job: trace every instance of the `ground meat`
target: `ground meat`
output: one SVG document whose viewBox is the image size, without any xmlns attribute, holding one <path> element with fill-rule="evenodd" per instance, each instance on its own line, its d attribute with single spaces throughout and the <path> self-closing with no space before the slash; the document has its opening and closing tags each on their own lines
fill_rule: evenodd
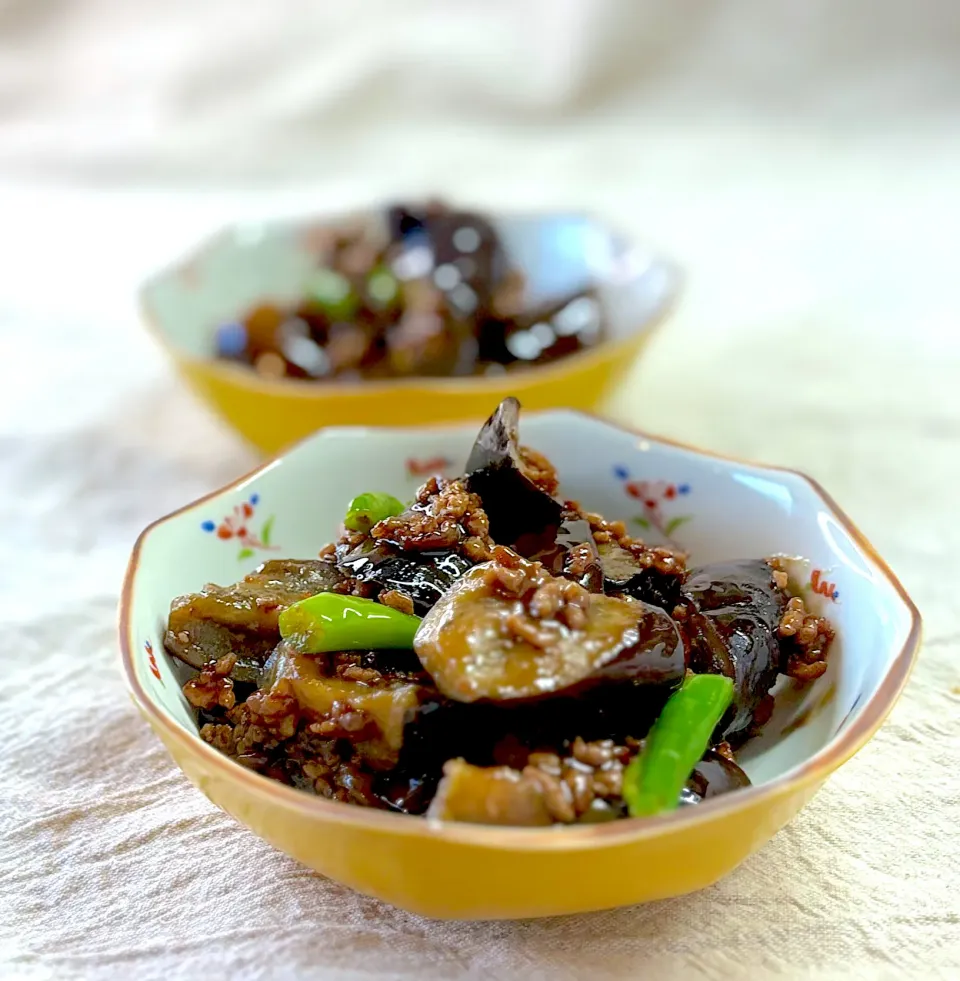
<svg viewBox="0 0 960 981">
<path fill-rule="evenodd" d="M 489 560 L 492 555 L 492 542 L 488 536 L 470 536 L 462 541 L 459 550 L 462 555 L 476 563 L 480 563 Z"/>
<path fill-rule="evenodd" d="M 821 676 L 827 670 L 827 652 L 834 635 L 832 625 L 824 618 L 808 612 L 801 597 L 795 596 L 789 600 L 780 623 L 778 632 L 783 639 L 782 646 L 786 654 L 785 674 L 802 681 L 811 681 Z"/>
<path fill-rule="evenodd" d="M 414 610 L 414 606 L 412 598 L 406 594 L 395 589 L 382 591 L 378 597 L 379 602 L 403 613 L 409 614 L 413 614 Z"/>
<path fill-rule="evenodd" d="M 485 571 L 485 582 L 491 590 L 507 598 L 518 598 L 538 588 L 547 578 L 546 570 L 540 563 L 524 560 L 515 552 L 503 546 L 495 546 L 492 555 L 494 561 Z"/>
<path fill-rule="evenodd" d="M 583 518 L 589 523 L 595 543 L 599 546 L 612 543 L 626 550 L 642 569 L 652 569 L 666 575 L 682 576 L 686 570 L 686 553 L 662 546 L 649 546 L 640 539 L 629 536 L 623 521 L 609 521 L 599 514 L 591 512 L 581 512 Z M 567 502 L 568 506 L 578 508 L 577 502 Z"/>
<path fill-rule="evenodd" d="M 573 580 L 552 578 L 540 563 L 525 560 L 509 549 L 497 545 L 494 549 L 494 560 L 485 571 L 486 584 L 494 593 L 517 601 L 516 608 L 503 622 L 508 632 L 539 649 L 545 649 L 556 641 L 556 632 L 545 625 L 551 623 L 558 623 L 574 631 L 585 628 L 591 597 L 587 590 Z"/>
<path fill-rule="evenodd" d="M 537 620 L 556 620 L 573 630 L 583 629 L 587 621 L 587 613 L 591 600 L 591 594 L 577 583 L 571 580 L 554 580 L 539 587 L 525 604 L 528 615 Z"/>
<path fill-rule="evenodd" d="M 623 772 L 634 751 L 609 739 L 588 742 L 578 737 L 571 743 L 569 755 L 563 757 L 554 753 L 532 753 L 522 771 L 524 778 L 534 782 L 541 791 L 547 808 L 554 821 L 561 823 L 572 823 L 584 815 L 596 800 L 618 802 L 622 795 Z"/>
<path fill-rule="evenodd" d="M 218 750 L 251 768 L 282 781 L 332 799 L 374 806 L 380 805 L 372 790 L 374 775 L 365 768 L 354 747 L 358 743 L 376 733 L 376 724 L 361 712 L 337 706 L 329 718 L 318 722 L 305 719 L 286 682 L 282 680 L 272 691 L 259 690 L 250 695 L 245 703 L 231 707 L 222 723 L 207 723 L 200 730 L 201 738 Z M 347 665 L 344 674 L 365 671 L 353 665 Z M 369 674 L 349 680 L 371 680 Z"/>
<path fill-rule="evenodd" d="M 559 778 L 536 767 L 528 766 L 522 772 L 523 778 L 538 789 L 553 821 L 560 823 L 572 823 L 576 820 L 577 814 L 574 803 L 574 796 L 570 786 Z"/>
<path fill-rule="evenodd" d="M 257 690 L 248 697 L 245 704 L 249 714 L 248 724 L 264 731 L 271 737 L 277 739 L 287 739 L 292 737 L 299 721 L 300 712 L 298 703 L 291 690 L 289 682 L 282 680 L 271 690 Z"/>
<path fill-rule="evenodd" d="M 200 728 L 200 737 L 225 755 L 235 755 L 234 750 L 233 726 L 226 724 L 207 723 Z"/>
<path fill-rule="evenodd" d="M 350 663 L 338 665 L 335 671 L 336 675 L 343 680 L 356 682 L 361 684 L 372 685 L 374 686 L 383 683 L 383 676 L 376 668 L 364 667 L 359 664 Z"/>
<path fill-rule="evenodd" d="M 356 742 L 374 738 L 379 734 L 379 727 L 366 713 L 337 704 L 330 716 L 322 721 L 308 724 L 306 732 L 327 739 L 345 739 Z"/>
<path fill-rule="evenodd" d="M 523 445 L 519 449 L 520 462 L 524 475 L 545 493 L 552 497 L 556 495 L 559 484 L 558 474 L 554 466 L 542 453 Z"/>
<path fill-rule="evenodd" d="M 564 563 L 564 574 L 578 581 L 594 568 L 597 563 L 597 552 L 591 543 L 585 542 L 568 550 Z"/>
<path fill-rule="evenodd" d="M 626 525 L 621 521 L 610 521 L 597 513 L 581 511 L 582 516 L 589 523 L 594 540 L 597 546 L 611 541 L 619 543 L 627 538 Z M 575 502 L 567 502 L 567 508 L 579 510 L 579 505 Z"/>
<path fill-rule="evenodd" d="M 235 699 L 232 679 L 228 676 L 236 664 L 236 657 L 232 654 L 228 654 L 215 661 L 209 662 L 196 677 L 188 681 L 183 687 L 183 692 L 190 704 L 197 708 L 209 711 L 215 708 L 230 709 L 234 707 Z"/>
<path fill-rule="evenodd" d="M 459 549 L 464 539 L 477 539 L 470 545 L 474 553 L 480 545 L 491 547 L 489 539 L 489 523 L 478 496 L 469 492 L 463 480 L 449 480 L 432 476 L 418 491 L 416 504 L 402 514 L 384 519 L 371 529 L 371 537 L 389 542 L 404 550 L 423 551 Z"/>
<path fill-rule="evenodd" d="M 772 578 L 775 585 L 778 589 L 785 592 L 789 584 L 789 575 L 787 569 L 787 559 L 782 556 L 775 555 L 767 558 L 766 563 L 770 566 L 773 571 Z"/>
<path fill-rule="evenodd" d="M 728 741 L 723 741 L 711 747 L 713 752 L 723 757 L 731 762 L 736 763 L 736 760 L 733 749 Z M 771 702 L 772 704 L 772 696 L 770 696 Z"/>
<path fill-rule="evenodd" d="M 330 765 L 316 758 L 302 764 L 300 770 L 300 779 L 296 780 L 296 785 L 304 789 L 310 789 L 319 796 L 345 803 L 353 803 L 365 806 L 378 806 L 379 803 L 373 792 L 373 776 L 351 761 L 338 760 Z"/>
</svg>

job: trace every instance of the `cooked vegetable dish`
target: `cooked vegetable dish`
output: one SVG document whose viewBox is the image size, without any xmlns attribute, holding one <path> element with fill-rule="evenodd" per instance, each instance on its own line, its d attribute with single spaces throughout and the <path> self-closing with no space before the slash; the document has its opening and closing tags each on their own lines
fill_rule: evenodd
<svg viewBox="0 0 960 981">
<path fill-rule="evenodd" d="M 461 478 L 429 478 L 409 507 L 383 490 L 361 494 L 348 505 L 340 537 L 313 559 L 270 561 L 234 586 L 212 586 L 173 601 L 165 642 L 168 652 L 193 670 L 183 693 L 197 710 L 201 738 L 244 766 L 324 798 L 445 820 L 514 825 L 570 824 L 661 814 L 750 784 L 734 753 L 770 716 L 773 684 L 781 673 L 806 683 L 824 673 L 833 631 L 828 621 L 807 611 L 778 559 L 744 559 L 688 569 L 683 553 L 630 538 L 623 523 L 607 520 L 560 496 L 557 473 L 546 458 L 518 443 L 518 401 L 507 398 L 482 428 Z"/>
<path fill-rule="evenodd" d="M 522 272 L 511 264 L 492 223 L 483 215 L 432 204 L 422 207 L 390 207 L 384 222 L 343 224 L 311 235 L 317 266 L 307 280 L 302 298 L 294 305 L 263 301 L 236 322 L 221 325 L 216 332 L 216 356 L 249 365 L 264 377 L 315 380 L 498 374 L 511 367 L 549 362 L 595 344 L 602 336 L 602 315 L 598 299 L 587 290 L 545 300 L 530 300 Z"/>
</svg>

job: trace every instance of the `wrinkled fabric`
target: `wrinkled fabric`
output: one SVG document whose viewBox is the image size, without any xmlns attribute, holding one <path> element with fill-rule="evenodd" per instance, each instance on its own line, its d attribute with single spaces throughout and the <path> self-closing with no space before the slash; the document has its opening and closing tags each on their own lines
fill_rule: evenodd
<svg viewBox="0 0 960 981">
<path fill-rule="evenodd" d="M 319 979 L 323 981 L 622 978 L 732 980 L 960 978 L 960 612 L 956 600 L 960 466 L 960 305 L 955 284 L 960 242 L 960 147 L 957 143 L 956 5 L 856 3 L 832 23 L 825 4 L 748 4 L 737 14 L 699 3 L 385 3 L 322 5 L 213 4 L 12 1 L 3 5 L 0 78 L 0 598 L 0 977 L 16 979 Z M 133 539 L 147 522 L 250 469 L 256 457 L 186 392 L 137 320 L 132 296 L 139 279 L 229 218 L 345 207 L 409 189 L 444 190 L 480 205 L 588 207 L 674 255 L 687 271 L 684 301 L 607 410 L 632 424 L 720 451 L 805 469 L 828 488 L 898 573 L 925 615 L 925 647 L 905 695 L 875 739 L 835 775 L 795 821 L 724 881 L 696 895 L 600 914 L 513 923 L 438 923 L 393 909 L 306 871 L 218 811 L 181 774 L 128 701 L 119 670 L 114 616 L 120 584 Z"/>
</svg>

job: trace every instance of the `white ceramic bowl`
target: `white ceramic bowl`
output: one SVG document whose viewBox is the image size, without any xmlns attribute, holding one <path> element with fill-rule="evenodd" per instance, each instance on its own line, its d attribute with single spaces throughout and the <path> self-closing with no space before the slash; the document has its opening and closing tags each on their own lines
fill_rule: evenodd
<svg viewBox="0 0 960 981">
<path fill-rule="evenodd" d="M 624 519 L 640 536 L 676 543 L 691 553 L 692 563 L 784 553 L 806 557 L 796 568 L 810 606 L 828 615 L 839 631 L 826 675 L 804 688 L 782 678 L 775 713 L 761 736 L 748 743 L 738 758 L 756 786 L 658 819 L 543 831 L 445 825 L 319 800 L 247 771 L 202 743 L 161 641 L 171 598 L 211 582 L 232 583 L 269 556 L 311 557 L 335 535 L 347 501 L 360 492 L 376 488 L 407 499 L 430 472 L 459 473 L 478 428 L 475 424 L 413 430 L 348 428 L 323 430 L 249 476 L 153 524 L 140 537 L 130 564 L 120 619 L 127 675 L 136 702 L 189 774 L 211 797 L 267 838 L 321 871 L 401 905 L 442 916 L 511 916 L 594 908 L 680 892 L 706 884 L 726 872 L 788 820 L 830 773 L 862 745 L 881 723 L 904 685 L 919 643 L 919 614 L 893 575 L 837 506 L 814 482 L 795 472 L 741 463 L 628 431 L 578 412 L 552 411 L 521 418 L 521 440 L 547 454 L 560 471 L 563 494 L 606 516 Z M 435 848 L 442 861 L 474 863 L 468 894 L 451 884 L 419 888 L 404 862 L 420 861 Z M 550 871 L 576 859 L 578 848 L 591 853 L 591 864 L 574 872 L 579 878 L 577 895 L 561 895 L 549 881 Z M 614 864 L 639 863 L 643 871 L 632 886 L 606 884 L 600 877 L 607 849 Z M 692 871 L 673 870 L 655 855 L 675 836 L 690 849 Z M 519 886 L 508 870 L 545 855 L 558 865 L 531 866 L 524 875 L 543 879 L 543 885 Z M 391 876 L 374 873 L 362 856 L 382 847 L 393 863 Z M 515 850 L 503 869 L 496 863 L 504 848 Z M 468 852 L 445 853 L 456 842 Z M 350 837 L 339 843 L 331 828 Z M 328 845 L 314 833 L 322 826 Z"/>
</svg>

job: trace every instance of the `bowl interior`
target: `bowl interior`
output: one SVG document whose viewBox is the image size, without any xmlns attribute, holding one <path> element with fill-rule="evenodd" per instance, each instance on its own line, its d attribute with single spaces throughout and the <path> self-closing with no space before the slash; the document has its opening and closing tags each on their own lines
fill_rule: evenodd
<svg viewBox="0 0 960 981">
<path fill-rule="evenodd" d="M 605 516 L 625 520 L 633 531 L 649 541 L 672 542 L 690 551 L 693 563 L 785 553 L 806 558 L 794 567 L 809 605 L 830 617 L 839 631 L 828 672 L 811 685 L 800 688 L 782 678 L 774 715 L 761 736 L 747 743 L 739 757 L 753 781 L 761 784 L 800 766 L 851 724 L 876 692 L 912 634 L 912 613 L 889 578 L 849 534 L 843 521 L 804 478 L 792 473 L 729 462 L 631 434 L 586 416 L 563 411 L 527 416 L 522 422 L 522 441 L 546 453 L 559 468 L 562 494 Z M 269 557 L 311 557 L 335 535 L 347 501 L 362 490 L 383 490 L 408 499 L 429 473 L 459 474 L 476 432 L 475 425 L 426 430 L 331 429 L 319 433 L 255 475 L 155 525 L 143 539 L 130 595 L 129 640 L 137 676 L 148 697 L 188 732 L 196 733 L 192 714 L 178 687 L 173 664 L 162 648 L 164 627 L 171 599 L 210 582 L 232 583 Z"/>
<path fill-rule="evenodd" d="M 334 219 L 236 225 L 147 283 L 142 290 L 143 305 L 161 334 L 182 353 L 198 359 L 214 356 L 214 331 L 218 325 L 235 320 L 257 303 L 268 299 L 282 304 L 297 302 L 314 267 L 316 230 Z M 670 265 L 641 247 L 632 245 L 593 219 L 575 214 L 499 216 L 492 219 L 512 265 L 523 270 L 532 302 L 546 300 L 591 286 L 597 289 L 607 317 L 609 339 L 622 339 L 656 322 L 675 293 L 676 273 Z M 381 220 L 378 213 L 368 212 L 363 220 L 373 223 Z"/>
</svg>

